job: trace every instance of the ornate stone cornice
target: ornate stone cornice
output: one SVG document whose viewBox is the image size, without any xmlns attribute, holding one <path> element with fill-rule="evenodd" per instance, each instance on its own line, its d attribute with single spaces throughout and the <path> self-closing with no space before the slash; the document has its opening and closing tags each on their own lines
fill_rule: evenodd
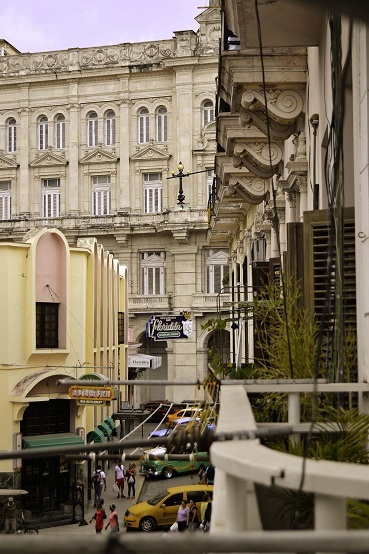
<svg viewBox="0 0 369 554">
<path fill-rule="evenodd" d="M 100 146 L 99 146 L 91 151 L 86 151 L 86 155 L 79 160 L 82 165 L 93 163 L 92 164 L 112 162 L 116 164 L 118 160 L 114 149 L 112 152 L 104 149 Z"/>
<path fill-rule="evenodd" d="M 228 187 L 229 195 L 233 195 L 237 193 L 239 196 L 251 204 L 258 204 L 265 198 L 265 194 L 268 189 L 268 183 L 263 179 L 253 176 L 249 176 L 245 177 L 231 177 L 229 180 Z"/>
<path fill-rule="evenodd" d="M 259 142 L 255 143 L 249 142 L 245 142 L 241 143 L 236 143 L 234 150 L 234 159 L 233 159 L 235 167 L 246 167 L 252 173 L 260 177 L 265 178 L 271 177 L 275 173 L 274 169 L 282 159 L 282 149 L 280 145 L 276 143 L 271 143 L 270 148 L 268 144 L 264 142 Z"/>
<path fill-rule="evenodd" d="M 59 153 L 57 154 L 52 151 L 52 147 L 48 147 L 47 151 L 41 154 L 37 154 L 34 160 L 29 163 L 30 167 L 35 167 L 66 166 L 68 162 L 67 161 L 64 153 Z"/>
</svg>

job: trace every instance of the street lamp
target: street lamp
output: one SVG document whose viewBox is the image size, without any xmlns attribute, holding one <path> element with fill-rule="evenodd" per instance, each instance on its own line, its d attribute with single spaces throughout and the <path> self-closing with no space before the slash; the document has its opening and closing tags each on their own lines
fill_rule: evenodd
<svg viewBox="0 0 369 554">
<path fill-rule="evenodd" d="M 184 166 L 181 161 L 180 161 L 177 167 L 179 172 L 176 175 L 175 171 L 171 171 L 172 177 L 168 177 L 170 178 L 178 178 L 179 180 L 179 193 L 177 199 L 178 200 L 177 204 L 182 207 L 183 207 L 185 196 L 183 193 L 183 190 L 182 181 L 184 177 L 188 177 L 191 173 L 190 170 L 183 174 Z"/>
<path fill-rule="evenodd" d="M 181 161 L 180 161 L 177 167 L 179 173 L 175 173 L 175 171 L 171 171 L 172 176 L 167 178 L 167 179 L 171 179 L 178 178 L 179 180 L 179 188 L 177 200 L 178 200 L 177 205 L 181 208 L 183 208 L 185 197 L 183 193 L 183 187 L 182 182 L 183 178 L 188 177 L 193 174 L 202 173 L 206 172 L 208 170 L 203 170 L 194 172 L 186 171 L 188 172 L 184 173 L 184 166 Z"/>
</svg>

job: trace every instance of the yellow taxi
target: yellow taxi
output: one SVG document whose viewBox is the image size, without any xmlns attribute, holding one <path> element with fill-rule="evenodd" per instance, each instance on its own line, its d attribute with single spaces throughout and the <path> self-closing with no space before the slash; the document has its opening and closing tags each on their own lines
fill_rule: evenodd
<svg viewBox="0 0 369 554">
<path fill-rule="evenodd" d="M 127 529 L 138 529 L 142 531 L 149 532 L 154 531 L 157 527 L 170 526 L 176 521 L 177 513 L 182 500 L 185 500 L 187 504 L 191 499 L 196 503 L 199 513 L 203 496 L 206 492 L 212 499 L 213 491 L 213 485 L 199 484 L 201 485 L 191 485 L 172 487 L 162 491 L 150 500 L 133 505 L 125 512 L 124 521 Z"/>
<path fill-rule="evenodd" d="M 202 408 L 194 406 L 190 406 L 192 407 L 187 407 L 180 410 L 174 413 L 168 415 L 166 419 L 165 424 L 168 428 L 171 424 L 174 420 L 180 420 L 183 418 L 192 418 L 194 419 L 200 417 L 202 410 L 203 412 Z"/>
</svg>

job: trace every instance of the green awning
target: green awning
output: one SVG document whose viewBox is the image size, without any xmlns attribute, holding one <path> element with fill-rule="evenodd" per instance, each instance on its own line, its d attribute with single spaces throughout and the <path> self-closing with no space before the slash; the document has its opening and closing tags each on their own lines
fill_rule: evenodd
<svg viewBox="0 0 369 554">
<path fill-rule="evenodd" d="M 103 432 L 98 428 L 96 427 L 95 429 L 87 434 L 87 443 L 98 442 L 103 442 L 105 441 L 105 437 Z"/>
<path fill-rule="evenodd" d="M 76 444 L 84 444 L 83 439 L 79 435 L 72 433 L 62 433 L 58 434 L 50 434 L 31 436 L 27 436 L 23 437 L 23 449 L 35 448 L 54 447 L 71 445 Z"/>
<path fill-rule="evenodd" d="M 105 423 L 109 424 L 108 425 L 111 429 L 111 430 L 115 429 L 115 421 L 110 417 L 108 417 L 105 419 Z"/>
<path fill-rule="evenodd" d="M 109 438 L 112 432 L 112 430 L 108 424 L 104 422 L 101 422 L 98 426 L 98 427 L 103 433 L 106 438 Z"/>
</svg>

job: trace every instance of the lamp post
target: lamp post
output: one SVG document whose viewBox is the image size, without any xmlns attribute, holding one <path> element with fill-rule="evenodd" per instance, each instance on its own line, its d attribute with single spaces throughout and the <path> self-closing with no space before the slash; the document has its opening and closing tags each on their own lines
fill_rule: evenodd
<svg viewBox="0 0 369 554">
<path fill-rule="evenodd" d="M 177 199 L 178 200 L 177 204 L 182 207 L 183 207 L 185 196 L 183 193 L 183 188 L 182 181 L 184 177 L 188 177 L 191 174 L 188 170 L 187 173 L 183 173 L 184 167 L 181 161 L 180 161 L 177 167 L 179 172 L 176 175 L 175 171 L 170 172 L 173 176 L 169 178 L 178 178 L 179 180 L 179 191 Z"/>
<path fill-rule="evenodd" d="M 202 173 L 206 172 L 208 170 L 204 170 L 192 172 L 188 171 L 184 174 L 184 166 L 181 161 L 180 161 L 177 167 L 179 173 L 175 173 L 175 171 L 172 171 L 171 174 L 172 176 L 167 178 L 167 179 L 171 179 L 178 178 L 179 180 L 179 188 L 177 200 L 178 200 L 177 205 L 181 208 L 183 208 L 184 204 L 185 196 L 183 193 L 183 186 L 182 182 L 183 178 L 188 177 L 193 174 Z"/>
</svg>

